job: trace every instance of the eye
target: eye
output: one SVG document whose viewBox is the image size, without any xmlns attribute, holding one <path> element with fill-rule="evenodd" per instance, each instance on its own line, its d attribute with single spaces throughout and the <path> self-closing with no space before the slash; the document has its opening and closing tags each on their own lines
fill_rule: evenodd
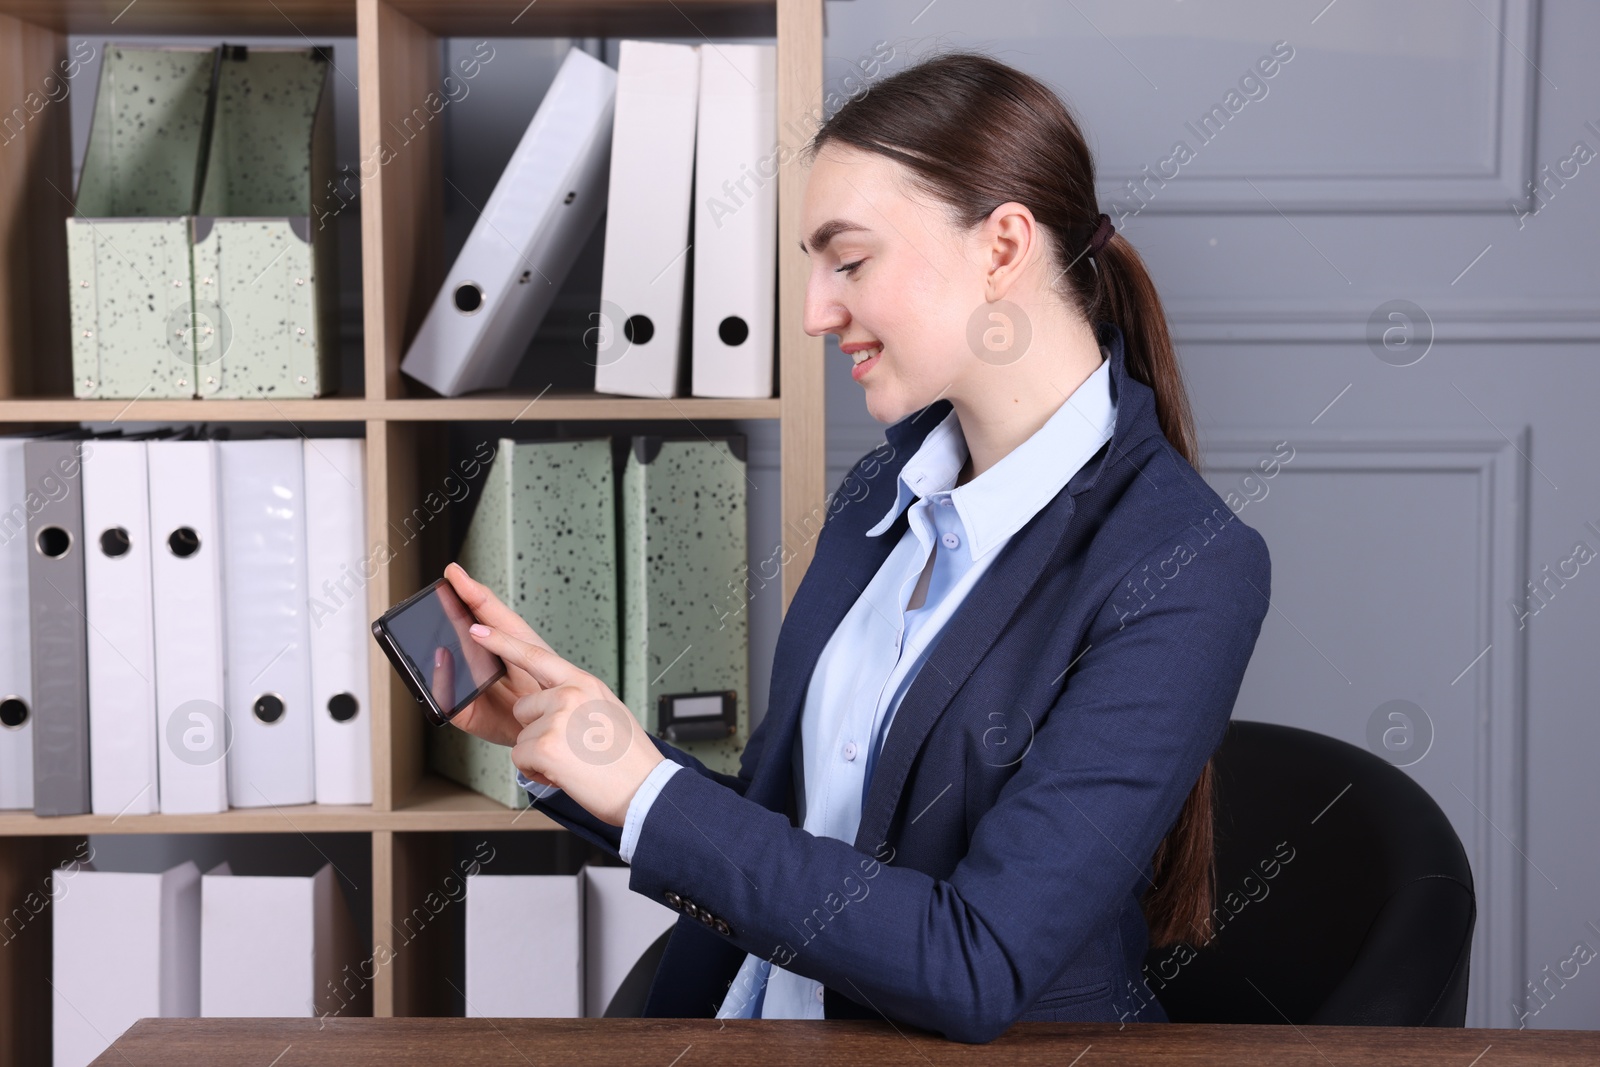
<svg viewBox="0 0 1600 1067">
<path fill-rule="evenodd" d="M 864 261 L 857 261 L 853 263 L 843 265 L 836 269 L 836 273 L 840 272 L 852 274 L 862 265 Z"/>
</svg>

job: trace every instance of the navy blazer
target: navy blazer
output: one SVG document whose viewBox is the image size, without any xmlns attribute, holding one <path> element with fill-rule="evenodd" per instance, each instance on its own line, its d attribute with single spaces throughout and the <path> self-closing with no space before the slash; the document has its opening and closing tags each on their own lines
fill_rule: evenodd
<svg viewBox="0 0 1600 1067">
<path fill-rule="evenodd" d="M 1237 517 L 1161 433 L 1151 388 L 1126 375 L 1121 332 L 1109 322 L 1096 328 L 1109 353 L 1117 412 L 1113 436 L 1009 542 L 944 627 L 886 734 L 853 844 L 799 829 L 792 758 L 809 678 L 829 637 L 908 527 L 907 511 L 882 537 L 865 536 L 895 498 L 897 473 L 951 406 L 942 399 L 886 428 L 886 442 L 856 464 L 835 495 L 777 639 L 767 714 L 749 738 L 737 777 L 719 773 L 657 738 L 661 752 L 697 773 L 672 774 L 646 816 L 632 858 L 629 888 L 681 911 L 649 993 L 646 1017 L 713 1017 L 747 951 L 823 983 L 826 1018 L 883 1017 L 972 1043 L 992 1040 L 1018 1020 L 1165 1021 L 1141 973 L 1149 935 L 1139 900 L 1151 884 L 1153 853 L 1221 739 L 1269 603 L 1271 566 L 1265 540 Z M 583 838 L 615 854 L 621 833 L 559 792 L 536 805 Z"/>
</svg>

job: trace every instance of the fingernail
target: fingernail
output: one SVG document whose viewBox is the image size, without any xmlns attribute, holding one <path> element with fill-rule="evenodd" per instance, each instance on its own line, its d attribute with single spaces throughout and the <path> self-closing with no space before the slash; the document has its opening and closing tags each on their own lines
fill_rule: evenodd
<svg viewBox="0 0 1600 1067">
<path fill-rule="evenodd" d="M 487 626 L 480 623 L 473 623 L 469 629 L 472 635 L 478 637 L 486 637 L 491 633 L 491 629 Z"/>
</svg>

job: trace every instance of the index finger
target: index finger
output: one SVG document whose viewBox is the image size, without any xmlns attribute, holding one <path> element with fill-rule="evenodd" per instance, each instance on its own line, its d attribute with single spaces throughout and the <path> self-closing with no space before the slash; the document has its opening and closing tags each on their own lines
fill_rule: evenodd
<svg viewBox="0 0 1600 1067">
<path fill-rule="evenodd" d="M 525 641 L 553 651 L 547 642 L 530 627 L 524 619 L 504 604 L 488 587 L 472 578 L 459 563 L 452 562 L 444 569 L 444 575 L 464 603 L 477 619 L 490 626 Z"/>
<path fill-rule="evenodd" d="M 479 644 L 498 655 L 509 666 L 516 666 L 524 671 L 544 689 L 569 684 L 587 673 L 564 659 L 542 642 L 535 644 L 496 628 L 475 624 L 469 631 Z"/>
</svg>

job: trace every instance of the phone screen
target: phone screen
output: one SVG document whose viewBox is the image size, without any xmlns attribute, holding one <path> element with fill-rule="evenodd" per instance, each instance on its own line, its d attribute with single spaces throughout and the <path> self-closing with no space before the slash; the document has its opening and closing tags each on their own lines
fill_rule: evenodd
<svg viewBox="0 0 1600 1067">
<path fill-rule="evenodd" d="M 467 631 L 475 619 L 448 581 L 441 578 L 429 589 L 385 615 L 382 621 L 395 649 L 410 667 L 413 683 L 421 683 L 446 721 L 505 671 L 500 658 L 474 641 Z"/>
</svg>

